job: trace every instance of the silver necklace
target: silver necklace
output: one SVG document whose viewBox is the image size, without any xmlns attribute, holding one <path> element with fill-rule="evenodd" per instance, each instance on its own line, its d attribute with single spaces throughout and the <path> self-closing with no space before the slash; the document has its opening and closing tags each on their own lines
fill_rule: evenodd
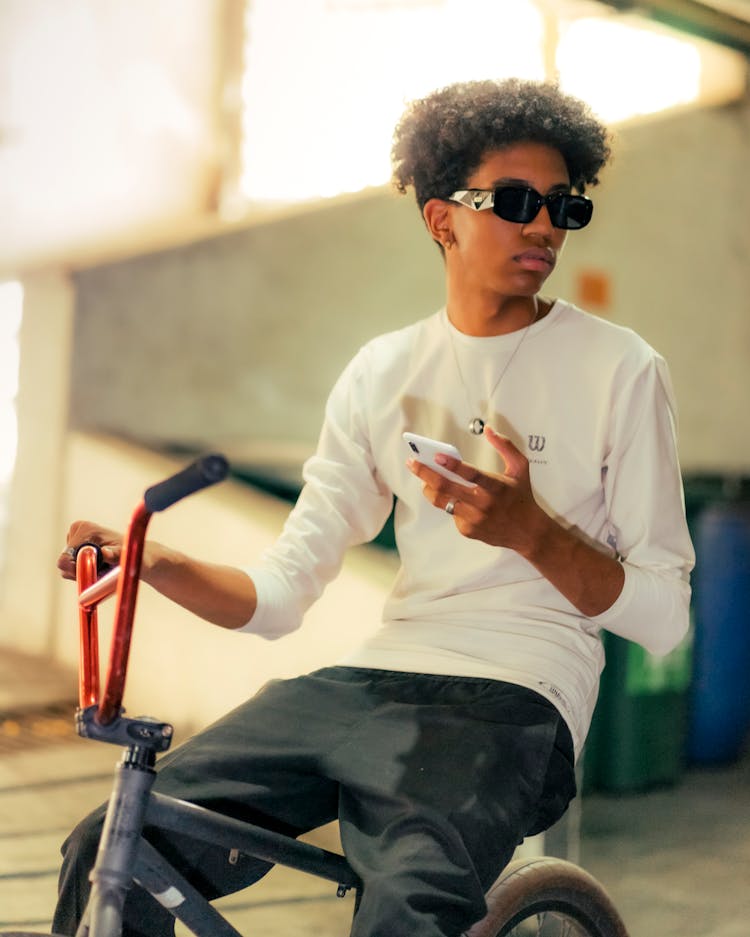
<svg viewBox="0 0 750 937">
<path fill-rule="evenodd" d="M 488 396 L 488 405 L 493 399 L 503 379 L 532 326 L 537 320 L 539 313 L 538 306 L 532 319 L 523 330 L 521 336 Z M 450 321 L 448 320 L 449 326 L 448 331 L 450 343 L 456 370 L 463 388 L 467 403 L 467 410 L 471 413 L 473 409 L 467 385 L 464 379 L 460 366 L 453 336 L 450 330 Z M 470 419 L 467 426 L 468 431 L 472 434 L 478 436 L 483 434 L 486 423 L 482 417 L 476 416 Z"/>
</svg>

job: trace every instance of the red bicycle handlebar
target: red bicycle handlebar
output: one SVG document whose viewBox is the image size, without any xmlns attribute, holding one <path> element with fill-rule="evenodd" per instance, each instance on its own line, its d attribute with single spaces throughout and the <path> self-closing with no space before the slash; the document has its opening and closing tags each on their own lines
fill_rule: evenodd
<svg viewBox="0 0 750 937">
<path fill-rule="evenodd" d="M 108 671 L 96 720 L 101 725 L 108 725 L 120 714 L 125 682 L 140 571 L 146 531 L 151 515 L 141 501 L 132 516 L 125 538 L 117 586 L 115 620 L 111 645 Z"/>
<path fill-rule="evenodd" d="M 94 719 L 101 727 L 111 724 L 121 713 L 131 638 L 146 532 L 151 517 L 154 512 L 163 510 L 189 494 L 222 480 L 228 475 L 229 465 L 222 455 L 210 455 L 198 460 L 177 474 L 148 489 L 132 514 L 124 539 L 120 565 L 97 580 L 97 547 L 87 544 L 79 548 L 76 559 L 76 575 L 78 590 L 80 641 L 79 674 L 79 704 L 82 709 L 98 706 Z M 116 605 L 108 668 L 103 691 L 100 696 L 97 609 L 99 603 L 116 592 Z"/>
<path fill-rule="evenodd" d="M 120 565 L 97 581 L 96 576 L 96 547 L 85 545 L 78 551 L 76 565 L 79 594 L 79 615 L 81 643 L 79 673 L 79 704 L 82 709 L 97 704 L 96 723 L 105 726 L 111 724 L 121 712 L 139 579 L 146 531 L 151 515 L 141 500 L 132 516 L 124 540 Z M 98 635 L 97 607 L 99 603 L 117 591 L 108 670 L 101 697 L 99 687 Z"/>
</svg>

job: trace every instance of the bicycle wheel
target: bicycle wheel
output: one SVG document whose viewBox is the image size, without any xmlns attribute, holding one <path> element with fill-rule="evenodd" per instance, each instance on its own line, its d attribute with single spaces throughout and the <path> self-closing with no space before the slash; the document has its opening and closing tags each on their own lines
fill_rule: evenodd
<svg viewBox="0 0 750 937">
<path fill-rule="evenodd" d="M 39 932 L 21 931 L 0 931 L 0 937 L 63 937 L 63 935 Z"/>
<path fill-rule="evenodd" d="M 589 874 L 579 867 L 567 861 L 548 857 L 514 860 L 506 869 L 487 894 L 488 914 L 466 933 L 465 937 L 628 937 L 626 928 L 611 900 L 602 886 Z"/>
</svg>

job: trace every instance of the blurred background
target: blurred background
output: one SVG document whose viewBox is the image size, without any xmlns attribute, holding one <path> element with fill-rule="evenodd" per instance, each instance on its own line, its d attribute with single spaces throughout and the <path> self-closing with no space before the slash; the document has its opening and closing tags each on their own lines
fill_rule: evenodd
<svg viewBox="0 0 750 937">
<path fill-rule="evenodd" d="M 596 189 L 594 222 L 572 239 L 546 291 L 641 333 L 670 363 L 680 413 L 679 440 L 688 514 L 698 553 L 691 634 L 677 651 L 661 661 L 608 637 L 608 668 L 584 767 L 586 792 L 615 795 L 682 789 L 690 772 L 704 767 L 743 771 L 750 717 L 746 677 L 750 663 L 750 435 L 747 430 L 750 401 L 750 98 L 748 94 L 749 0 L 104 0 L 103 0 L 0 0 L 0 646 L 6 660 L 45 661 L 65 670 L 76 666 L 78 639 L 73 591 L 54 574 L 69 522 L 85 516 L 121 529 L 144 488 L 206 448 L 224 451 L 234 464 L 232 481 L 155 519 L 152 534 L 207 559 L 250 565 L 277 534 L 300 487 L 302 462 L 314 449 L 327 391 L 348 359 L 369 337 L 426 316 L 442 304 L 442 265 L 410 197 L 398 197 L 388 185 L 392 129 L 408 100 L 455 80 L 506 76 L 549 77 L 590 103 L 615 131 L 615 156 Z M 143 589 L 128 692 L 137 708 L 192 729 L 207 723 L 272 676 L 290 675 L 335 660 L 375 625 L 396 564 L 387 527 L 375 545 L 351 551 L 341 575 L 310 613 L 304 630 L 276 644 L 212 630 Z"/>
</svg>

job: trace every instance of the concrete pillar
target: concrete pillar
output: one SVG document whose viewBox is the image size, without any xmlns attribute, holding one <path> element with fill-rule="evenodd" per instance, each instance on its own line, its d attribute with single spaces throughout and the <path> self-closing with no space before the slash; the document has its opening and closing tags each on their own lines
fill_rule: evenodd
<svg viewBox="0 0 750 937">
<path fill-rule="evenodd" d="M 53 619 L 57 581 L 55 561 L 64 539 L 60 510 L 63 487 L 62 468 L 68 412 L 70 359 L 75 290 L 68 276 L 60 271 L 42 271 L 23 277 L 24 306 L 20 337 L 20 365 L 17 403 L 18 421 L 18 449 L 14 476 L 10 489 L 4 566 L 0 583 L 0 644 L 32 653 L 49 654 L 53 648 Z"/>
</svg>

